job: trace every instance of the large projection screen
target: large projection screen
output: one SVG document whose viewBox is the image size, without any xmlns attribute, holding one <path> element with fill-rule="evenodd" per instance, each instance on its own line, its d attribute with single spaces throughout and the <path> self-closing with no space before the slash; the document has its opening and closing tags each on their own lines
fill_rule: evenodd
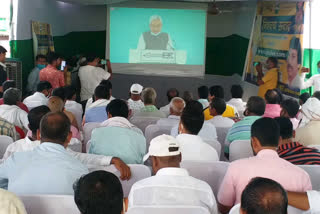
<svg viewBox="0 0 320 214">
<path fill-rule="evenodd" d="M 107 15 L 107 40 L 106 55 L 111 61 L 114 73 L 141 75 L 176 76 L 191 77 L 203 77 L 205 72 L 206 35 L 207 17 L 207 4 L 182 3 L 162 2 L 136 2 L 132 3 L 114 4 L 108 7 Z"/>
</svg>

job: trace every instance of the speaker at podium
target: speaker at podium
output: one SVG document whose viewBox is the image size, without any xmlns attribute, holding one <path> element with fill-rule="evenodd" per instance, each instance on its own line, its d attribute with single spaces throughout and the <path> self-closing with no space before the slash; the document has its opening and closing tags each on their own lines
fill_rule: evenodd
<svg viewBox="0 0 320 214">
<path fill-rule="evenodd" d="M 155 64 L 153 63 L 164 64 L 178 64 L 185 65 L 187 60 L 187 52 L 183 50 L 146 50 L 130 49 L 129 52 L 129 63 L 142 63 L 146 64 L 150 63 Z"/>
</svg>

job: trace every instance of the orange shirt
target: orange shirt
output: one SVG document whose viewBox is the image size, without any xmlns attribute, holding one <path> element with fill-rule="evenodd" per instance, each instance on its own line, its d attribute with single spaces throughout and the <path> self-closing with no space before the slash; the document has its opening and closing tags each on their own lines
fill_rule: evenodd
<svg viewBox="0 0 320 214">
<path fill-rule="evenodd" d="M 39 77 L 40 81 L 47 81 L 51 84 L 53 89 L 66 86 L 65 85 L 64 74 L 64 72 L 60 71 L 56 68 L 53 66 L 49 64 L 46 68 L 42 69 L 39 74 Z"/>
</svg>

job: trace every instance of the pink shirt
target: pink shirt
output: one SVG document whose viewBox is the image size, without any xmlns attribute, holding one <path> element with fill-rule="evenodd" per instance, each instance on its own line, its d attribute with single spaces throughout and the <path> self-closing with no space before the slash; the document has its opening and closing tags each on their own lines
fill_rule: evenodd
<svg viewBox="0 0 320 214">
<path fill-rule="evenodd" d="M 281 107 L 279 104 L 266 104 L 265 112 L 263 116 L 264 117 L 273 118 L 280 117 Z"/>
<path fill-rule="evenodd" d="M 298 119 L 294 118 L 290 118 L 291 123 L 292 122 L 293 128 L 295 131 L 298 127 L 300 122 Z"/>
<path fill-rule="evenodd" d="M 49 64 L 46 68 L 42 69 L 39 74 L 39 77 L 40 81 L 47 81 L 51 84 L 53 89 L 65 86 L 64 75 L 64 73 L 53 66 Z"/>
<path fill-rule="evenodd" d="M 308 190 L 312 190 L 312 186 L 309 175 L 302 169 L 279 157 L 276 151 L 268 149 L 262 150 L 254 157 L 243 159 L 233 162 L 230 164 L 226 174 L 220 187 L 218 195 L 218 202 L 226 206 L 232 206 L 241 202 L 241 196 L 242 192 L 251 179 L 257 177 L 262 177 L 271 179 L 276 181 L 282 185 L 287 191 L 300 192 L 305 192 Z"/>
</svg>

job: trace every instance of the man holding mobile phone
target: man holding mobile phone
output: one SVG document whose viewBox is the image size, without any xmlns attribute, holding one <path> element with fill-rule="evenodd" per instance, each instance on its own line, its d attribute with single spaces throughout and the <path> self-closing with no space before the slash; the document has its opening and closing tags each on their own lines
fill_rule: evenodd
<svg viewBox="0 0 320 214">
<path fill-rule="evenodd" d="M 92 97 L 93 94 L 95 89 L 99 84 L 102 80 L 110 80 L 112 76 L 112 73 L 111 64 L 109 60 L 100 60 L 100 58 L 95 55 L 90 55 L 86 56 L 87 64 L 88 65 L 80 67 L 79 72 L 79 76 L 81 84 L 81 101 L 85 101 Z M 97 66 L 100 64 L 106 64 L 107 66 L 107 71 Z"/>
</svg>

